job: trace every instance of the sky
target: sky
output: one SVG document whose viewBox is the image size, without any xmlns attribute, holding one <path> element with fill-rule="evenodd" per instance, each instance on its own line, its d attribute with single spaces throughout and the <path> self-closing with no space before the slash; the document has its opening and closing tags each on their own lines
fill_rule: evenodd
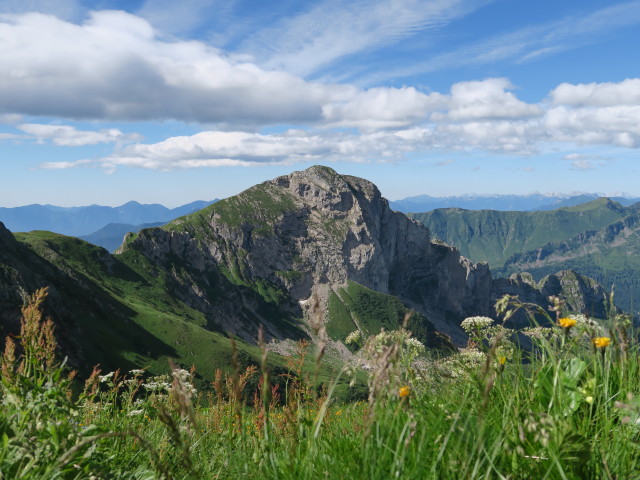
<svg viewBox="0 0 640 480">
<path fill-rule="evenodd" d="M 373 181 L 391 201 L 417 195 L 564 193 L 580 192 L 640 196 L 640 1 L 601 0 L 367 0 L 285 0 L 268 2 L 253 0 L 0 0 L 0 207 L 10 207 L 38 203 L 64 206 L 119 205 L 131 200 L 174 207 L 193 201 L 229 197 L 255 184 L 317 164 Z"/>
</svg>

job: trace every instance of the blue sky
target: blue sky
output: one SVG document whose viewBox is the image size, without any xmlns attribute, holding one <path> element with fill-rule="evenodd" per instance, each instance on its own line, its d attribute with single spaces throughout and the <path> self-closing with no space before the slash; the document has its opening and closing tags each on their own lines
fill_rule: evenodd
<svg viewBox="0 0 640 480">
<path fill-rule="evenodd" d="M 365 1 L 141 0 L 135 1 L 3 0 L 0 4 L 0 207 L 44 203 L 66 206 L 95 204 L 118 205 L 130 200 L 171 206 L 232 195 L 258 182 L 315 164 L 330 165 L 339 172 L 369 178 L 392 200 L 420 194 L 439 196 L 477 193 L 594 192 L 640 196 L 638 154 L 640 142 L 640 1 L 410 0 Z"/>
</svg>

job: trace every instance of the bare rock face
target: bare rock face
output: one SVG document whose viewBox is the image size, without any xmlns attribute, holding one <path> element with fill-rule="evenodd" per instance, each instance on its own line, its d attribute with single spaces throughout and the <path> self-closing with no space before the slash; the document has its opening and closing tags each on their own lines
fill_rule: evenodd
<svg viewBox="0 0 640 480">
<path fill-rule="evenodd" d="M 260 312 L 261 300 L 294 320 L 303 318 L 302 304 L 316 292 L 328 292 L 352 281 L 377 292 L 396 296 L 407 306 L 422 314 L 438 329 L 461 343 L 465 337 L 458 324 L 468 315 L 493 315 L 492 305 L 503 293 L 522 294 L 538 301 L 546 299 L 540 291 L 544 287 L 511 280 L 501 280 L 495 285 L 487 264 L 474 264 L 460 255 L 454 247 L 431 241 L 429 230 L 420 223 L 392 210 L 375 185 L 363 179 L 338 174 L 330 168 L 317 166 L 254 186 L 238 195 L 219 202 L 195 214 L 178 219 L 162 228 L 144 230 L 120 250 L 136 249 L 155 263 L 180 272 L 174 275 L 174 289 L 184 302 L 208 314 L 213 324 L 247 338 L 254 336 L 258 323 L 264 323 L 272 336 L 282 338 L 287 334 Z M 241 308 L 230 307 L 221 297 L 232 297 Z"/>
<path fill-rule="evenodd" d="M 236 196 L 222 201 L 194 215 L 177 220 L 162 229 L 145 230 L 123 248 L 134 248 L 158 264 L 177 258 L 187 267 L 182 289 L 184 301 L 196 307 L 214 303 L 192 288 L 208 272 L 222 272 L 214 283 L 220 288 L 229 284 L 250 287 L 278 299 L 278 307 L 288 310 L 295 317 L 300 317 L 299 302 L 306 300 L 321 286 L 340 286 L 352 281 L 378 292 L 397 296 L 408 306 L 423 314 L 443 332 L 456 334 L 461 320 L 466 316 L 486 312 L 490 304 L 491 275 L 487 266 L 471 264 L 452 247 L 432 243 L 427 229 L 421 224 L 391 209 L 375 185 L 363 179 L 340 175 L 328 168 L 315 166 L 256 186 Z M 239 331 L 226 321 L 219 318 L 226 328 Z"/>
</svg>

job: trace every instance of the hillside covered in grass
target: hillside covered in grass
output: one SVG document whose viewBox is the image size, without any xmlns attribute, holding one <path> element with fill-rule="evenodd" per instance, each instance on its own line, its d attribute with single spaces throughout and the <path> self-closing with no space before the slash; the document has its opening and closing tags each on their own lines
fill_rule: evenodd
<svg viewBox="0 0 640 480">
<path fill-rule="evenodd" d="M 428 227 L 434 237 L 458 248 L 463 256 L 477 262 L 487 262 L 493 270 L 500 268 L 508 258 L 517 253 L 535 249 L 551 242 L 564 241 L 587 230 L 598 230 L 637 211 L 636 206 L 626 207 L 607 198 L 600 198 L 580 205 L 547 211 L 526 212 L 522 211 L 468 210 L 456 208 L 438 209 L 423 213 L 414 213 L 409 215 Z"/>
</svg>

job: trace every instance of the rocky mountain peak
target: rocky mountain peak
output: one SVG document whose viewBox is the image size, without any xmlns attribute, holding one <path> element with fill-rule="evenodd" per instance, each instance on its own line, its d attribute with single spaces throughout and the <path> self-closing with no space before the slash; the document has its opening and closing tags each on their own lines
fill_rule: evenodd
<svg viewBox="0 0 640 480">
<path fill-rule="evenodd" d="M 157 264 L 169 269 L 173 288 L 186 303 L 223 323 L 222 328 L 247 337 L 247 322 L 268 323 L 258 307 L 261 300 L 293 318 L 303 317 L 301 306 L 313 295 L 321 292 L 326 302 L 328 292 L 336 292 L 353 282 L 373 291 L 397 297 L 406 306 L 420 313 L 439 329 L 460 341 L 465 338 L 458 324 L 467 316 L 494 313 L 491 308 L 497 292 L 514 292 L 525 287 L 537 291 L 537 286 L 520 286 L 507 279 L 496 290 L 487 263 L 474 264 L 460 255 L 454 247 L 431 241 L 429 230 L 420 223 L 392 210 L 375 185 L 363 179 L 342 175 L 327 167 L 316 166 L 265 182 L 160 228 L 144 230 L 120 250 L 135 249 Z M 239 327 L 228 309 L 222 313 L 207 291 L 231 291 L 231 285 L 241 286 L 242 299 L 237 301 L 246 321 Z M 283 336 L 272 324 L 268 331 L 273 336 Z"/>
</svg>

